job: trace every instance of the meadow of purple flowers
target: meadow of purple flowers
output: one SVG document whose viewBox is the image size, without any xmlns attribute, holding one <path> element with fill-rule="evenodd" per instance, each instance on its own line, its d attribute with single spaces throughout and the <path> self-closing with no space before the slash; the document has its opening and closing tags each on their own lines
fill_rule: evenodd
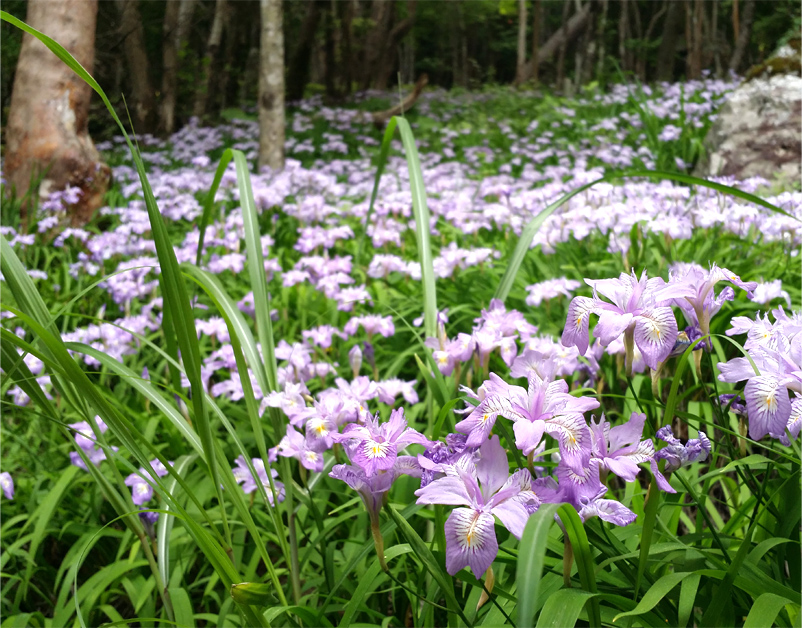
<svg viewBox="0 0 802 628">
<path fill-rule="evenodd" d="M 762 196 L 783 214 L 710 189 L 642 178 L 599 184 L 575 196 L 542 223 L 509 299 L 492 298 L 509 253 L 531 217 L 569 191 L 622 167 L 684 171 L 692 165 L 717 106 L 736 82 L 711 79 L 652 88 L 622 85 L 569 100 L 500 91 L 475 94 L 427 93 L 409 118 L 420 149 L 439 306 L 436 335 L 422 333 L 422 275 L 406 162 L 392 152 L 370 213 L 378 140 L 354 108 L 331 108 L 314 99 L 297 103 L 288 121 L 287 167 L 251 175 L 275 337 L 276 389 L 271 391 L 252 362 L 245 367 L 230 324 L 203 293 L 192 297 L 204 389 L 237 431 L 247 457 L 214 426 L 229 472 L 247 495 L 261 493 L 267 503 L 250 505 L 266 528 L 282 583 L 309 615 L 289 609 L 282 591 L 236 603 L 285 609 L 262 618 L 322 625 L 359 615 L 372 624 L 417 625 L 505 623 L 525 594 L 516 567 L 527 525 L 543 504 L 568 504 L 587 528 L 594 550 L 586 555 L 563 514 L 551 533 L 538 611 L 545 624 L 547 595 L 570 585 L 575 554 L 582 589 L 603 596 L 578 605 L 574 620 L 610 624 L 615 613 L 629 613 L 639 625 L 743 624 L 763 594 L 781 597 L 771 621 L 790 626 L 799 619 L 798 568 L 798 515 L 783 523 L 774 502 L 800 470 L 797 437 L 802 427 L 802 318 L 798 311 L 802 193 L 763 179 L 714 181 Z M 188 376 L 172 378 L 163 329 L 164 306 L 156 248 L 138 177 L 119 138 L 105 143 L 116 185 L 98 218 L 84 229 L 61 228 L 73 189 L 43 201 L 27 233 L 9 224 L 0 228 L 50 307 L 69 314 L 58 322 L 62 341 L 164 457 L 177 460 L 189 453 L 178 431 L 102 355 L 125 365 L 139 380 L 169 392 L 161 397 L 191 423 Z M 245 114 L 213 129 L 192 123 L 167 140 L 140 137 L 147 173 L 179 263 L 194 264 L 201 236 L 198 223 L 224 147 L 255 157 L 258 125 Z M 187 536 L 156 525 L 164 511 L 157 480 L 171 472 L 159 458 L 124 478 L 149 537 L 181 557 L 154 550 L 163 581 L 192 599 L 190 620 L 247 624 L 209 584 L 199 591 L 189 572 L 210 574 L 187 555 Z M 257 302 L 247 279 L 246 228 L 234 166 L 224 173 L 201 253 L 200 268 L 217 277 L 249 325 L 257 319 Z M 47 470 L 58 475 L 65 465 L 132 468 L 122 441 L 99 442 L 109 427 L 88 405 L 80 413 L 53 383 L 44 357 L 18 349 L 44 397 L 56 401 L 74 438 L 50 430 Z M 42 463 L 32 454 L 46 442 L 32 437 L 30 390 L 14 379 L 4 383 L 5 429 L 29 446 L 4 455 L 1 483 L 6 497 L 36 505 L 48 488 L 33 477 Z M 405 540 L 380 514 L 389 501 L 396 509 L 433 505 L 404 513 L 463 589 L 432 585 L 411 557 L 398 558 L 385 537 Z M 151 583 L 147 600 L 124 615 L 118 600 L 135 594 L 127 570 L 110 579 L 122 589 L 83 597 L 85 616 L 144 617 L 176 612 Z M 3 611 L 70 619 L 66 592 L 42 606 L 11 582 Z M 774 584 L 756 588 L 704 572 L 730 568 L 761 541 L 768 544 L 749 567 Z M 240 529 L 232 561 L 255 583 L 264 554 Z M 247 412 L 265 418 L 278 410 L 281 429 L 267 429 L 267 458 L 256 456 L 262 436 L 251 433 Z M 101 490 L 78 520 L 94 534 L 107 522 Z M 214 508 L 215 485 L 195 468 L 196 507 Z M 33 343 L 25 321 L 10 307 L 2 312 L 5 330 Z M 69 587 L 58 565 L 37 573 L 40 587 Z M 24 518 L 4 526 L 3 547 L 7 552 L 27 528 Z M 664 577 L 692 573 L 697 588 L 671 592 Z M 298 500 L 283 522 L 274 516 L 290 490 Z M 588 589 L 582 564 L 597 561 L 596 581 Z M 734 607 L 717 609 L 713 596 L 733 595 Z M 345 581 L 349 573 L 376 578 L 371 586 Z M 354 553 L 371 534 L 376 555 Z M 618 600 L 612 593 L 635 586 L 635 599 Z M 61 525 L 49 510 L 40 534 Z M 143 562 L 138 581 L 157 583 Z M 639 531 L 621 534 L 597 521 Z M 682 556 L 684 568 L 672 571 L 669 560 Z M 636 590 L 654 592 L 651 607 Z M 71 551 L 87 541 L 78 533 Z"/>
</svg>

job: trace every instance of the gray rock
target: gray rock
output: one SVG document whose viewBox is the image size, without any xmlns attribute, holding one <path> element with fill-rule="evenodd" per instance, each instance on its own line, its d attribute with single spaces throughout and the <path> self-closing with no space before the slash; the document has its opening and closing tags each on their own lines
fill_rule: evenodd
<svg viewBox="0 0 802 628">
<path fill-rule="evenodd" d="M 785 74 L 762 78 L 757 78 L 743 84 L 734 91 L 718 112 L 718 116 L 705 139 L 706 156 L 697 166 L 695 173 L 699 176 L 734 176 L 739 179 L 759 176 L 769 180 L 777 179 L 798 181 L 802 175 L 802 78 L 791 74 Z"/>
</svg>

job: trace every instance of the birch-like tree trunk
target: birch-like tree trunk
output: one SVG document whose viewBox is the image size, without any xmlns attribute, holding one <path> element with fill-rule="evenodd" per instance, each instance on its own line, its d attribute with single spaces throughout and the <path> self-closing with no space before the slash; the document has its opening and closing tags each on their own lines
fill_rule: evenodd
<svg viewBox="0 0 802 628">
<path fill-rule="evenodd" d="M 27 33 L 23 38 L 13 86 L 6 133 L 6 148 L 4 158 L 4 175 L 19 197 L 27 194 L 33 181 L 42 197 L 72 185 L 81 189 L 80 201 L 68 209 L 72 224 L 86 223 L 102 204 L 109 180 L 110 169 L 103 163 L 88 133 L 88 119 L 91 88 L 41 43 Z M 93 67 L 98 0 L 28 0 L 26 23 L 61 43 L 91 74 Z"/>
<path fill-rule="evenodd" d="M 284 97 L 284 54 L 282 8 L 281 0 L 260 0 L 261 20 L 259 91 L 259 125 L 260 129 L 259 158 L 258 162 L 260 167 L 267 166 L 275 170 L 283 169 L 284 163 L 285 126 Z"/>
</svg>

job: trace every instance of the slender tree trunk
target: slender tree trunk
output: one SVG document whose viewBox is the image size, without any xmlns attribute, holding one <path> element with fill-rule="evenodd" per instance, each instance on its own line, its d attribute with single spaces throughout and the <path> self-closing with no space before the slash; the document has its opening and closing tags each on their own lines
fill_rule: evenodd
<svg viewBox="0 0 802 628">
<path fill-rule="evenodd" d="M 567 1 L 564 2 L 560 32 L 562 33 L 562 38 L 559 50 L 557 69 L 557 79 L 556 77 L 557 88 L 561 90 L 563 89 L 564 70 L 565 64 L 565 57 L 568 41 L 566 35 L 567 32 L 566 27 L 571 3 Z"/>
<path fill-rule="evenodd" d="M 68 210 L 72 224 L 86 223 L 101 205 L 109 183 L 110 169 L 103 163 L 88 133 L 88 119 L 91 88 L 32 35 L 24 34 L 15 74 L 6 132 L 6 148 L 4 158 L 4 175 L 18 197 L 38 192 L 43 197 L 69 186 L 81 188 L 80 200 Z M 93 70 L 96 21 L 98 5 L 96 0 L 28 0 L 26 22 L 34 28 L 50 36 L 65 47 L 89 73 Z M 26 219 L 26 204 L 23 204 L 23 223 Z"/>
<path fill-rule="evenodd" d="M 154 89 L 150 81 L 148 56 L 145 49 L 144 34 L 138 0 L 125 0 L 116 3 L 121 15 L 120 31 L 129 72 L 131 95 L 128 106 L 133 118 L 134 128 L 137 133 L 149 133 L 154 130 L 156 113 Z"/>
<path fill-rule="evenodd" d="M 681 32 L 683 16 L 684 4 L 677 0 L 667 0 L 667 9 L 660 46 L 658 52 L 656 76 L 659 81 L 671 81 L 674 75 L 675 57 L 676 46 Z"/>
<path fill-rule="evenodd" d="M 336 81 L 335 81 L 337 62 L 335 54 L 334 39 L 334 33 L 335 29 L 334 24 L 335 15 L 333 6 L 329 5 L 325 10 L 324 21 L 324 56 L 325 60 L 324 81 L 326 95 L 329 100 L 333 100 L 337 99 Z"/>
<path fill-rule="evenodd" d="M 620 0 L 620 11 L 618 29 L 618 51 L 622 69 L 625 73 L 631 69 L 630 58 L 630 54 L 626 44 L 629 37 L 628 0 Z"/>
<path fill-rule="evenodd" d="M 596 70 L 596 76 L 598 81 L 601 81 L 603 75 L 606 58 L 606 35 L 607 19 L 609 4 L 609 0 L 602 0 L 602 10 L 598 25 L 597 35 L 598 43 L 598 60 Z"/>
<path fill-rule="evenodd" d="M 741 68 L 750 38 L 753 24 L 755 5 L 755 0 L 746 0 L 741 17 L 738 30 L 738 35 L 734 51 L 729 63 L 729 69 L 736 72 Z"/>
<path fill-rule="evenodd" d="M 637 64 L 636 62 L 638 77 L 639 75 L 641 81 L 645 82 L 647 73 L 646 68 L 647 56 L 646 52 L 655 27 L 659 19 L 665 14 L 667 9 L 664 4 L 663 7 L 652 16 L 642 40 L 642 52 L 638 57 Z"/>
<path fill-rule="evenodd" d="M 281 0 L 260 0 L 261 16 L 261 34 L 259 88 L 259 124 L 260 130 L 259 167 L 267 166 L 274 170 L 281 170 L 284 164 L 285 123 L 284 100 L 284 55 L 282 5 Z"/>
<path fill-rule="evenodd" d="M 188 37 L 196 0 L 172 0 L 168 3 L 164 26 L 163 65 L 159 128 L 162 133 L 169 135 L 175 131 L 175 114 L 178 92 L 178 70 L 180 66 L 181 49 Z M 171 11 L 175 13 L 174 17 L 170 15 Z"/>
<path fill-rule="evenodd" d="M 739 0 L 733 0 L 732 17 L 732 21 L 734 37 L 734 41 L 737 42 L 739 38 Z"/>
<path fill-rule="evenodd" d="M 534 0 L 533 9 L 533 39 L 532 43 L 531 76 L 533 83 L 537 86 L 539 79 L 539 51 L 543 21 L 543 9 L 542 0 Z"/>
<path fill-rule="evenodd" d="M 717 78 L 723 78 L 723 67 L 721 57 L 721 52 L 719 35 L 718 30 L 718 24 L 719 8 L 718 4 L 714 3 L 712 5 L 712 24 L 711 28 L 712 34 L 711 40 L 713 48 L 713 57 Z"/>
<path fill-rule="evenodd" d="M 637 43 L 637 48 L 628 47 L 629 61 L 630 67 L 638 77 L 641 82 L 645 81 L 646 42 L 644 41 L 644 37 L 640 12 L 637 1 L 631 3 L 631 13 L 635 27 L 634 32 L 634 38 Z M 630 26 L 630 35 L 632 35 L 632 30 Z M 642 72 L 641 69 L 641 60 L 643 60 L 642 67 Z"/>
<path fill-rule="evenodd" d="M 310 1 L 306 5 L 307 11 L 303 21 L 295 49 L 289 64 L 287 79 L 287 92 L 286 96 L 288 101 L 299 101 L 303 96 L 305 88 L 309 80 L 310 62 L 316 34 L 321 15 L 321 2 Z"/>
<path fill-rule="evenodd" d="M 547 61 L 565 45 L 574 40 L 583 30 L 591 14 L 592 2 L 586 2 L 582 9 L 571 17 L 565 25 L 565 28 L 561 28 L 548 39 L 538 50 L 537 54 L 534 58 L 539 66 Z M 527 77 L 533 76 L 532 70 L 534 65 L 531 59 L 527 66 Z"/>
<path fill-rule="evenodd" d="M 689 34 L 690 34 L 687 66 L 689 79 L 697 79 L 701 77 L 702 63 L 702 0 L 693 0 L 693 6 L 691 7 L 690 3 L 686 5 L 690 23 Z"/>
<path fill-rule="evenodd" d="M 206 53 L 203 60 L 202 77 L 201 82 L 196 91 L 196 96 L 193 109 L 193 115 L 202 119 L 206 113 L 207 106 L 211 84 L 212 76 L 216 69 L 218 55 L 226 19 L 227 9 L 227 0 L 216 0 L 214 16 L 212 26 L 207 44 Z"/>
<path fill-rule="evenodd" d="M 416 14 L 417 4 L 417 0 L 407 0 L 408 15 L 404 19 L 393 25 L 388 34 L 384 46 L 384 51 L 379 60 L 375 77 L 373 80 L 374 87 L 381 89 L 385 89 L 390 78 L 397 70 L 398 47 L 400 42 L 411 30 L 414 25 Z M 391 25 L 395 15 L 394 6 L 391 13 Z"/>
<path fill-rule="evenodd" d="M 345 95 L 350 95 L 353 88 L 354 77 L 353 66 L 354 67 L 352 22 L 356 11 L 356 0 L 344 0 L 344 2 L 336 3 L 340 6 L 345 6 L 343 11 L 341 35 L 341 61 L 340 65 L 341 73 L 342 93 Z"/>
<path fill-rule="evenodd" d="M 526 0 L 518 0 L 518 21 L 517 57 L 516 74 L 514 84 L 519 85 L 525 81 L 526 63 L 526 43 L 527 17 Z"/>
<path fill-rule="evenodd" d="M 363 91 L 370 87 L 376 75 L 384 53 L 391 19 L 395 9 L 394 1 L 388 0 L 373 0 L 370 19 L 373 25 L 366 38 L 364 61 L 360 86 Z"/>
</svg>

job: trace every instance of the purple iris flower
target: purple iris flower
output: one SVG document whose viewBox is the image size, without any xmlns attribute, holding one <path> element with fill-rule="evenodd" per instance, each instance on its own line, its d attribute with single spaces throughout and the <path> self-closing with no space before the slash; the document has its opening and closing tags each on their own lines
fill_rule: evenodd
<svg viewBox="0 0 802 628">
<path fill-rule="evenodd" d="M 553 375 L 553 362 L 551 369 L 544 362 L 544 379 L 534 372 L 528 374 L 529 385 L 527 389 L 517 386 L 510 386 L 496 378 L 494 388 L 466 419 L 457 424 L 456 429 L 469 435 L 466 444 L 474 446 L 481 444 L 487 437 L 498 416 L 503 416 L 514 421 L 513 429 L 515 434 L 516 445 L 527 456 L 536 449 L 545 432 L 558 439 L 561 454 L 566 463 L 577 469 L 585 465 L 590 456 L 591 438 L 583 413 L 600 407 L 598 401 L 587 397 L 574 397 L 568 393 L 568 384 L 563 380 L 549 381 Z"/>
<path fill-rule="evenodd" d="M 370 477 L 381 471 L 389 470 L 394 466 L 398 457 L 398 452 L 410 444 L 417 443 L 425 446 L 431 444 L 427 438 L 408 426 L 402 407 L 392 411 L 389 421 L 380 424 L 378 414 L 374 417 L 366 417 L 365 425 L 348 424 L 342 434 L 332 435 L 335 442 L 347 442 L 347 452 L 352 463 L 358 466 Z"/>
<path fill-rule="evenodd" d="M 445 474 L 448 467 L 461 464 L 460 460 L 464 457 L 472 458 L 477 449 L 466 445 L 467 436 L 459 433 L 454 433 L 446 435 L 446 442 L 436 441 L 426 448 L 424 453 L 418 455 L 418 461 L 422 469 L 421 482 L 421 488 Z"/>
<path fill-rule="evenodd" d="M 303 467 L 315 472 L 319 472 L 323 471 L 324 461 L 322 453 L 318 450 L 311 447 L 309 441 L 291 425 L 287 425 L 286 434 L 275 448 L 271 448 L 269 452 L 269 460 L 274 460 L 276 455 L 287 457 L 293 457 L 299 460 Z M 321 444 L 325 446 L 325 439 L 328 437 L 331 443 L 331 437 L 328 432 L 332 429 L 330 425 L 325 435 L 320 437 Z M 324 425 L 322 421 L 320 426 Z"/>
<path fill-rule="evenodd" d="M 666 425 L 656 432 L 657 438 L 667 443 L 666 447 L 657 451 L 651 464 L 653 472 L 657 469 L 657 460 L 666 459 L 665 471 L 670 472 L 698 461 L 704 461 L 710 453 L 711 447 L 710 441 L 703 431 L 698 431 L 698 439 L 691 439 L 684 445 L 674 435 L 670 426 Z"/>
<path fill-rule="evenodd" d="M 499 550 L 494 527 L 496 516 L 513 535 L 520 539 L 529 516 L 539 508 L 540 500 L 532 490 L 530 472 L 526 469 L 520 469 L 510 476 L 506 453 L 500 444 L 498 435 L 483 443 L 479 451 L 480 457 L 478 463 L 450 467 L 446 476 L 431 483 L 415 492 L 418 504 L 438 504 L 462 506 L 453 510 L 445 524 L 446 548 L 446 567 L 449 574 L 454 575 L 466 566 L 470 567 L 476 577 L 480 579 L 491 565 Z"/>
<path fill-rule="evenodd" d="M 628 275 L 622 272 L 619 279 L 585 280 L 594 290 L 593 298 L 575 297 L 569 306 L 567 321 L 562 337 L 563 346 L 577 346 L 582 356 L 586 353 L 589 342 L 589 318 L 591 313 L 599 314 L 599 320 L 594 330 L 594 334 L 605 347 L 624 334 L 628 370 L 631 374 L 633 361 L 632 341 L 639 348 L 647 365 L 654 370 L 669 356 L 674 347 L 678 332 L 677 324 L 673 312 L 663 299 L 659 299 L 655 296 L 664 285 L 662 278 L 647 279 L 645 270 L 639 281 L 633 272 Z M 597 294 L 607 297 L 612 303 L 603 302 Z"/>
<path fill-rule="evenodd" d="M 625 423 L 612 427 L 603 414 L 597 423 L 591 421 L 590 428 L 593 439 L 593 458 L 601 467 L 610 471 L 628 482 L 634 482 L 640 469 L 638 464 L 650 461 L 654 455 L 654 445 L 651 439 L 641 440 L 643 430 L 646 418 L 645 414 L 633 412 L 629 420 Z"/>
<path fill-rule="evenodd" d="M 720 309 L 723 302 L 734 298 L 733 288 L 726 288 L 717 298 L 712 288 L 720 281 L 729 281 L 734 285 L 747 291 L 748 297 L 753 298 L 757 282 L 745 282 L 726 268 L 721 268 L 714 264 L 708 272 L 696 264 L 683 264 L 672 267 L 668 285 L 656 292 L 655 298 L 659 300 L 672 299 L 675 305 L 681 308 L 692 325 L 697 321 L 703 336 L 709 334 L 710 319 Z"/>
<path fill-rule="evenodd" d="M 745 416 L 747 413 L 746 405 L 740 395 L 736 394 L 721 394 L 718 399 L 723 409 L 726 409 L 729 405 L 729 411 L 730 411 L 737 415 Z"/>
<path fill-rule="evenodd" d="M 236 482 L 242 484 L 242 489 L 245 494 L 253 493 L 257 487 L 257 481 L 251 473 L 246 463 L 244 456 L 240 455 L 235 461 L 237 466 L 232 470 Z M 252 464 L 257 473 L 258 480 L 265 487 L 269 503 L 275 505 L 265 465 L 263 460 L 259 458 L 251 458 Z M 285 496 L 285 491 L 284 484 L 276 479 L 278 476 L 277 470 L 271 468 L 271 474 L 274 479 L 274 483 L 279 502 L 283 501 Z"/>
<path fill-rule="evenodd" d="M 95 434 L 92 427 L 88 421 L 82 421 L 77 423 L 69 424 L 69 427 L 76 432 L 74 436 L 76 444 L 88 453 L 92 450 L 95 444 Z M 100 433 L 104 433 L 109 429 L 99 416 L 95 416 L 93 420 Z"/>
<path fill-rule="evenodd" d="M 135 505 L 140 506 L 152 499 L 154 491 L 152 485 L 142 477 L 150 473 L 140 466 L 139 472 L 130 474 L 125 480 L 125 485 L 131 487 L 132 493 L 132 500 Z M 158 477 L 164 477 L 168 472 L 165 466 L 157 458 L 150 462 L 151 467 Z"/>
<path fill-rule="evenodd" d="M 14 498 L 15 489 L 13 479 L 9 472 L 0 472 L 0 489 L 1 487 L 5 498 L 10 499 Z"/>
<path fill-rule="evenodd" d="M 390 489 L 396 478 L 401 475 L 409 475 L 413 477 L 420 477 L 421 471 L 416 459 L 411 456 L 399 456 L 386 471 L 368 475 L 362 467 L 342 464 L 334 466 L 329 475 L 333 478 L 344 481 L 350 487 L 359 493 L 371 518 L 371 522 L 378 521 L 378 516 L 384 496 Z"/>
</svg>

